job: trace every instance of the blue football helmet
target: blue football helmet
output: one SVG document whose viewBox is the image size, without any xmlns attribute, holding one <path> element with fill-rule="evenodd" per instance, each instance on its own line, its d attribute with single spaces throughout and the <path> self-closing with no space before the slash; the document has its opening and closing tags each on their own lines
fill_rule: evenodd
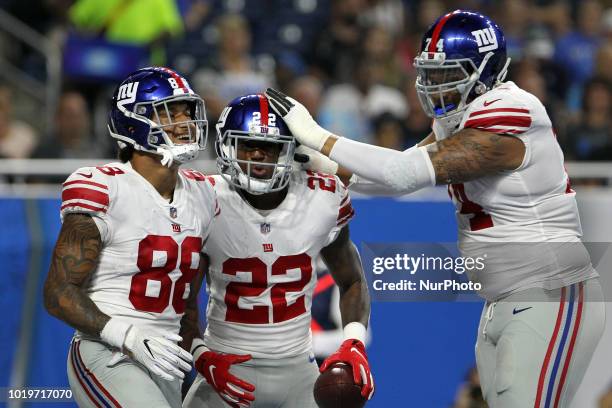
<svg viewBox="0 0 612 408">
<path fill-rule="evenodd" d="M 283 119 L 270 108 L 266 97 L 262 94 L 250 94 L 233 99 L 223 110 L 216 127 L 217 135 L 215 145 L 218 157 L 217 166 L 220 172 L 229 183 L 252 194 L 262 194 L 282 190 L 288 185 L 293 168 L 296 141 Z M 260 161 L 239 159 L 239 150 L 248 141 L 277 144 L 279 148 L 278 160 L 274 163 L 264 163 Z M 257 178 L 252 175 L 253 166 L 270 166 L 274 168 L 270 178 Z M 244 171 L 240 164 L 247 168 Z"/>
<path fill-rule="evenodd" d="M 164 67 L 148 67 L 133 72 L 119 85 L 113 94 L 108 126 L 110 135 L 118 141 L 120 147 L 130 144 L 137 150 L 162 155 L 162 165 L 171 166 L 173 162 L 180 164 L 195 159 L 206 144 L 208 125 L 206 118 L 204 102 L 191 88 L 186 79 L 172 70 Z M 187 103 L 187 113 L 190 119 L 175 122 L 172 113 L 172 103 Z M 183 130 L 185 143 L 174 143 L 165 131 L 178 128 Z"/>
<path fill-rule="evenodd" d="M 420 55 L 415 58 L 415 67 L 417 72 L 416 87 L 420 102 L 427 115 L 440 121 L 445 128 L 453 130 L 461 121 L 463 112 L 472 100 L 488 91 L 505 79 L 510 60 L 506 55 L 505 38 L 500 28 L 490 19 L 482 14 L 461 10 L 457 10 L 440 17 L 428 30 L 422 40 Z"/>
</svg>

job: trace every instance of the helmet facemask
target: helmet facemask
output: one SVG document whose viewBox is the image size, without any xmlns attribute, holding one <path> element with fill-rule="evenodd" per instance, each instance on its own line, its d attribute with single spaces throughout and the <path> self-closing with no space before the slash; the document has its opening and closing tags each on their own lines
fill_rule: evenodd
<svg viewBox="0 0 612 408">
<path fill-rule="evenodd" d="M 473 98 L 487 91 L 487 86 L 479 80 L 481 74 L 488 61 L 494 54 L 490 53 L 484 57 L 480 67 L 476 67 L 471 59 L 467 58 L 446 60 L 444 53 L 434 53 L 432 58 L 428 58 L 432 53 L 424 52 L 416 58 L 414 64 L 417 71 L 417 77 L 415 86 L 419 100 L 426 114 L 430 117 L 441 121 L 445 128 L 455 128 L 461 121 L 463 113 Z"/>
<path fill-rule="evenodd" d="M 218 157 L 217 162 L 220 172 L 229 183 L 252 194 L 263 194 L 280 191 L 288 186 L 293 168 L 293 159 L 295 148 L 295 140 L 293 136 L 280 135 L 278 127 L 253 126 L 250 132 L 234 130 L 227 130 L 221 135 L 221 129 L 218 125 L 216 146 Z M 241 153 L 244 154 L 244 150 L 251 148 L 256 149 L 258 144 L 260 149 L 265 150 L 264 145 L 277 147 L 279 153 L 276 162 L 268 162 L 256 160 L 248 160 L 240 158 Z M 270 177 L 263 177 L 263 172 L 270 173 Z"/>
<path fill-rule="evenodd" d="M 136 103 L 131 111 L 127 110 L 124 106 L 118 105 L 119 110 L 126 116 L 144 123 L 149 126 L 149 133 L 147 137 L 147 142 L 151 148 L 147 148 L 133 143 L 131 139 L 113 133 L 111 128 L 111 134 L 118 139 L 134 145 L 136 150 L 162 155 L 161 164 L 171 168 L 173 163 L 181 164 L 195 159 L 206 146 L 208 127 L 205 110 L 204 102 L 198 95 L 181 95 L 173 96 L 156 101 Z M 190 119 L 177 121 L 173 119 L 180 113 L 175 112 L 173 105 L 182 104 L 187 105 L 187 115 Z"/>
</svg>

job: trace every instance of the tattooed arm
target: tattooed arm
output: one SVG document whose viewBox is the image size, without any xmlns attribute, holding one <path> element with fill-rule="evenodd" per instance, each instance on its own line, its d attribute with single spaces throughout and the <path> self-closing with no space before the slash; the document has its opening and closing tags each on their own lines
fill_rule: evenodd
<svg viewBox="0 0 612 408">
<path fill-rule="evenodd" d="M 202 332 L 199 323 L 198 295 L 205 275 L 208 269 L 209 260 L 207 255 L 202 254 L 200 260 L 199 271 L 190 284 L 190 290 L 189 297 L 186 302 L 185 313 L 181 320 L 180 335 L 183 339 L 180 344 L 183 349 L 190 351 L 191 349 L 193 338 L 202 338 Z"/>
<path fill-rule="evenodd" d="M 106 314 L 102 313 L 85 292 L 83 287 L 97 266 L 102 246 L 100 234 L 95 222 L 89 215 L 81 214 L 69 214 L 65 218 L 53 252 L 51 264 L 44 287 L 44 304 L 47 311 L 52 315 L 62 320 L 83 333 L 98 336 L 110 318 Z"/>
<path fill-rule="evenodd" d="M 503 171 L 516 169 L 521 165 L 525 152 L 525 147 L 522 141 L 515 137 L 480 131 L 473 129 L 465 129 L 450 137 L 426 146 L 434 169 L 437 184 L 444 184 L 461 183 Z"/>
</svg>

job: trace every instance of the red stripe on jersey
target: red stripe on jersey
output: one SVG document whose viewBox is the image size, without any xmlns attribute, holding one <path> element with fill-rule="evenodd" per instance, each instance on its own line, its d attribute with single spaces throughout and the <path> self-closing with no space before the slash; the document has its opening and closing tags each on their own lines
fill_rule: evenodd
<svg viewBox="0 0 612 408">
<path fill-rule="evenodd" d="M 67 182 L 63 183 L 64 188 L 65 187 L 70 185 L 79 184 L 84 184 L 91 185 L 108 190 L 108 187 L 105 185 L 91 181 L 85 180 L 74 180 Z"/>
<path fill-rule="evenodd" d="M 337 222 L 337 226 L 343 226 L 349 222 L 353 217 L 355 213 L 355 212 L 351 207 L 351 210 L 349 214 L 345 217 Z"/>
<path fill-rule="evenodd" d="M 263 126 L 267 127 L 268 125 L 269 107 L 267 98 L 262 94 L 258 94 L 259 100 L 259 105 L 261 116 L 261 126 Z"/>
<path fill-rule="evenodd" d="M 496 108 L 492 109 L 487 109 L 473 112 L 468 116 L 471 117 L 492 113 L 503 112 L 522 113 L 529 114 L 529 110 L 528 109 L 516 108 Z"/>
<path fill-rule="evenodd" d="M 434 29 L 432 36 L 431 41 L 428 48 L 428 52 L 431 53 L 435 53 L 436 51 L 436 45 L 439 39 L 440 34 L 443 27 L 446 23 L 448 19 L 452 16 L 454 12 L 451 12 L 442 17 Z"/>
<path fill-rule="evenodd" d="M 344 205 L 347 201 L 349 199 L 349 195 L 347 194 L 346 194 L 341 201 L 340 206 L 340 207 L 344 206 Z"/>
<path fill-rule="evenodd" d="M 94 211 L 99 211 L 105 213 L 108 211 L 104 208 L 96 207 L 88 204 L 82 203 L 70 203 L 72 204 L 68 204 L 61 206 L 60 210 L 64 210 L 66 208 L 75 207 L 79 207 L 87 209 Z"/>
<path fill-rule="evenodd" d="M 109 198 L 108 194 L 95 190 L 87 188 L 71 188 L 69 189 L 64 189 L 62 192 L 62 200 L 63 202 L 76 199 L 89 201 L 105 206 L 109 206 Z"/>
<path fill-rule="evenodd" d="M 530 117 L 514 116 L 496 116 L 490 117 L 477 119 L 473 119 L 469 120 L 465 123 L 464 128 L 483 128 L 497 126 L 514 126 L 523 127 L 527 128 L 531 126 L 531 122 L 532 122 Z"/>
<path fill-rule="evenodd" d="M 343 205 L 345 206 L 340 207 L 338 215 L 337 220 L 339 220 L 345 217 L 349 214 L 352 209 L 352 205 L 350 201 Z"/>
</svg>

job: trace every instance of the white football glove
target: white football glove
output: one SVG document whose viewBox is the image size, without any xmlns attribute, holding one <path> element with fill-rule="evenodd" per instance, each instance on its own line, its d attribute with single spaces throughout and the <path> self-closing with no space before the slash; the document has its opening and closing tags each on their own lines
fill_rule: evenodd
<svg viewBox="0 0 612 408">
<path fill-rule="evenodd" d="M 184 379 L 184 372 L 191 371 L 193 358 L 190 353 L 178 346 L 177 342 L 183 340 L 179 335 L 171 333 L 160 333 L 147 329 L 137 327 L 111 318 L 101 333 L 101 338 L 109 344 L 126 352 L 131 358 L 145 366 L 149 371 L 166 380 L 171 381 L 176 378 Z"/>
<path fill-rule="evenodd" d="M 296 148 L 295 153 L 300 154 L 307 156 L 309 160 L 305 163 L 301 163 L 301 167 L 306 170 L 309 170 L 333 175 L 337 173 L 338 168 L 338 164 L 321 153 L 304 145 L 301 145 Z"/>
<path fill-rule="evenodd" d="M 317 151 L 320 151 L 328 138 L 332 133 L 318 125 L 304 106 L 293 98 L 287 96 L 281 92 L 272 88 L 268 88 L 265 94 L 270 104 L 275 112 L 282 117 L 292 133 L 299 142 Z"/>
</svg>

